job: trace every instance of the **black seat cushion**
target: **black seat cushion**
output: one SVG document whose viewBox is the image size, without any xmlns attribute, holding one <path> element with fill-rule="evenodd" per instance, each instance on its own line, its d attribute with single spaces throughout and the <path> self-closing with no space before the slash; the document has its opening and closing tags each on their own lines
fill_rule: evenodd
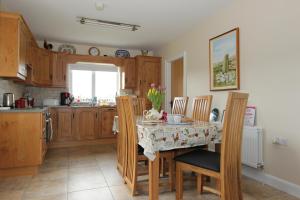
<svg viewBox="0 0 300 200">
<path fill-rule="evenodd" d="M 215 172 L 220 172 L 220 153 L 208 151 L 206 150 L 198 149 L 193 151 L 192 151 L 175 157 L 174 160 L 180 162 L 196 166 L 210 170 L 217 171 Z"/>
<path fill-rule="evenodd" d="M 143 155 L 144 153 L 144 148 L 142 146 L 138 145 L 138 155 Z"/>
</svg>

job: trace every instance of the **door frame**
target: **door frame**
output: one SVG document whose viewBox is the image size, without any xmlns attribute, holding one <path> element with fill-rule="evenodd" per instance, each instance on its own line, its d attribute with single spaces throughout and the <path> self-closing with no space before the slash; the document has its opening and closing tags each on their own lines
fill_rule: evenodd
<svg viewBox="0 0 300 200">
<path fill-rule="evenodd" d="M 169 103 L 171 100 L 171 72 L 172 62 L 178 59 L 182 58 L 183 60 L 183 96 L 187 96 L 187 67 L 186 58 L 187 54 L 186 51 L 182 51 L 184 52 L 177 54 L 179 55 L 172 56 L 166 59 L 165 60 L 164 77 L 166 90 L 165 103 L 164 108 L 166 112 L 171 112 L 171 107 L 170 109 Z"/>
</svg>

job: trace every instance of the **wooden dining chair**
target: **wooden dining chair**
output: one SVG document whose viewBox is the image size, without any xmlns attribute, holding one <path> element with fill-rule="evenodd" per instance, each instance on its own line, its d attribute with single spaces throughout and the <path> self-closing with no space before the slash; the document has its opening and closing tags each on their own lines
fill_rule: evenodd
<svg viewBox="0 0 300 200">
<path fill-rule="evenodd" d="M 133 102 L 135 115 L 139 116 L 143 116 L 143 112 L 146 110 L 146 102 L 145 98 L 136 97 L 138 98 L 133 98 Z"/>
<path fill-rule="evenodd" d="M 211 111 L 212 95 L 208 95 L 206 96 L 200 96 L 193 98 L 193 106 L 192 119 L 195 121 L 204 121 L 209 122 L 210 112 Z"/>
<path fill-rule="evenodd" d="M 149 159 L 145 156 L 144 157 L 143 151 L 139 150 L 137 133 L 136 126 L 136 118 L 134 113 L 133 102 L 132 97 L 126 96 L 122 96 L 124 97 L 119 97 L 122 105 L 121 108 L 124 108 L 121 111 L 125 117 L 126 123 L 126 131 L 127 133 L 125 138 L 126 144 L 125 166 L 124 171 L 124 179 L 128 186 L 131 191 L 131 194 L 134 195 L 136 194 L 137 184 L 138 168 L 137 163 L 140 161 L 145 161 Z M 173 160 L 174 157 L 171 152 L 160 152 L 160 156 L 170 161 Z M 173 172 L 174 170 L 174 166 L 172 169 L 173 163 L 170 167 L 169 184 L 172 189 L 174 182 L 174 176 Z"/>
<path fill-rule="evenodd" d="M 172 110 L 172 114 L 177 114 L 186 115 L 187 106 L 189 98 L 190 97 L 175 97 L 173 103 Z"/>
<path fill-rule="evenodd" d="M 226 108 L 226 114 L 223 128 L 222 137 L 221 154 L 216 152 L 212 152 L 200 149 L 175 157 L 176 163 L 176 199 L 181 200 L 183 197 L 183 171 L 192 171 L 198 174 L 197 183 L 197 188 L 200 193 L 204 190 L 220 195 L 222 200 L 242 200 L 241 181 L 241 151 L 242 133 L 244 117 L 246 107 L 248 98 L 248 94 L 234 92 L 230 92 L 228 96 Z M 217 188 L 208 187 L 203 185 L 202 175 L 210 176 L 217 180 Z"/>
<path fill-rule="evenodd" d="M 118 124 L 117 143 L 117 168 L 121 175 L 123 176 L 125 171 L 124 169 L 125 167 L 125 155 L 127 154 L 126 141 L 126 136 L 127 132 L 126 127 L 126 122 L 124 112 L 123 104 L 121 99 L 119 98 L 121 97 L 116 97 L 117 110 L 118 118 Z"/>
</svg>

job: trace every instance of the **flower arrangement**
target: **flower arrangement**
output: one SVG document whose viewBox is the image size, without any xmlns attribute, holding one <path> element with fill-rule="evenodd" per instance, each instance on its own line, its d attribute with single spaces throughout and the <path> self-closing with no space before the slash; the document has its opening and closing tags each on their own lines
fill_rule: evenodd
<svg viewBox="0 0 300 200">
<path fill-rule="evenodd" d="M 163 100 L 165 96 L 165 89 L 159 86 L 158 85 L 157 89 L 154 83 L 152 83 L 150 88 L 147 94 L 148 99 L 151 101 L 152 105 L 153 108 L 158 111 L 160 110 Z"/>
</svg>

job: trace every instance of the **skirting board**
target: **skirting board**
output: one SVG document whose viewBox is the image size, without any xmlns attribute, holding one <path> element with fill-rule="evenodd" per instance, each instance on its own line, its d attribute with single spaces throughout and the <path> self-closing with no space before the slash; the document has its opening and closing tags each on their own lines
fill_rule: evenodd
<svg viewBox="0 0 300 200">
<path fill-rule="evenodd" d="M 295 184 L 279 178 L 265 173 L 259 169 L 255 169 L 250 167 L 244 166 L 243 165 L 243 169 L 242 173 L 243 175 L 256 180 L 263 183 L 271 186 L 279 190 L 287 193 L 296 197 L 300 198 L 300 186 Z"/>
</svg>

